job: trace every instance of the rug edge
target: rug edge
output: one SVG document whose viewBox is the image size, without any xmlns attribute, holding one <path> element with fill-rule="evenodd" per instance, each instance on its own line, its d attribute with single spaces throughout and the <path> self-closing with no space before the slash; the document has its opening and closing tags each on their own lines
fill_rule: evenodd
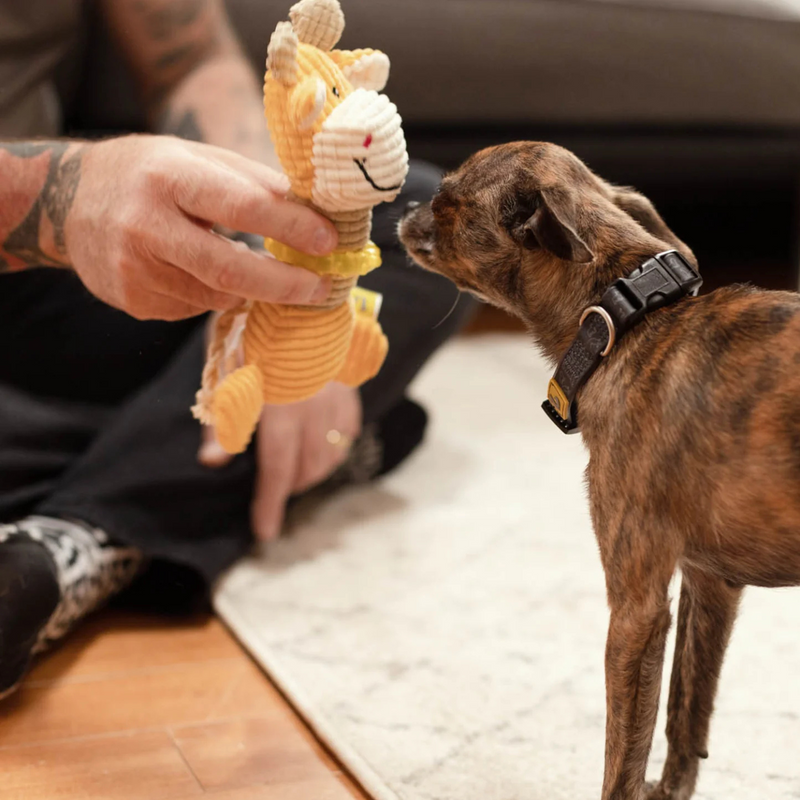
<svg viewBox="0 0 800 800">
<path fill-rule="evenodd" d="M 376 800 L 401 800 L 400 796 L 390 789 L 360 753 L 349 745 L 338 741 L 331 721 L 304 694 L 283 670 L 278 660 L 270 656 L 270 648 L 265 646 L 264 650 L 268 655 L 263 655 L 258 634 L 250 631 L 250 627 L 234 609 L 236 604 L 228 603 L 225 595 L 223 578 L 213 594 L 212 605 L 221 620 L 236 638 L 249 652 L 259 666 L 278 687 L 290 705 L 317 737 L 339 760 L 364 792 Z"/>
</svg>

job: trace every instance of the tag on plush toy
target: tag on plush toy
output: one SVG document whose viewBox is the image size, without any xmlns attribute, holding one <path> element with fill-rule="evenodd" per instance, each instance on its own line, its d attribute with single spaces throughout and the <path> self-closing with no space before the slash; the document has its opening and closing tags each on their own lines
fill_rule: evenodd
<svg viewBox="0 0 800 800">
<path fill-rule="evenodd" d="M 362 287 L 356 286 L 351 290 L 351 295 L 354 305 L 355 314 L 366 316 L 377 320 L 379 316 L 383 300 L 383 295 L 379 293 L 368 290 Z"/>
</svg>

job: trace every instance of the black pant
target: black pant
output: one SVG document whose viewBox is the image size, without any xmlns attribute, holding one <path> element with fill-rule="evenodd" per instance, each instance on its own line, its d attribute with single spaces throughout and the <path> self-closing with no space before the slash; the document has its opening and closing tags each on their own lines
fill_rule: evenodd
<svg viewBox="0 0 800 800">
<path fill-rule="evenodd" d="M 0 523 L 33 513 L 79 519 L 103 528 L 114 540 L 139 547 L 150 557 L 188 566 L 210 581 L 251 547 L 249 508 L 255 472 L 253 448 L 219 471 L 201 467 L 196 460 L 201 430 L 189 412 L 199 385 L 204 355 L 203 320 L 174 323 L 138 322 L 92 298 L 73 275 L 64 271 L 41 269 L 0 277 Z M 395 237 L 394 227 L 405 202 L 428 199 L 440 177 L 433 168 L 415 163 L 403 193 L 394 204 L 376 209 L 373 238 L 383 251 L 384 265 L 360 283 L 385 294 L 380 321 L 390 341 L 389 355 L 380 375 L 361 388 L 365 422 L 377 420 L 401 400 L 408 384 L 433 351 L 463 323 L 473 304 L 462 296 L 454 312 L 447 317 L 458 295 L 451 283 L 409 265 Z"/>
</svg>

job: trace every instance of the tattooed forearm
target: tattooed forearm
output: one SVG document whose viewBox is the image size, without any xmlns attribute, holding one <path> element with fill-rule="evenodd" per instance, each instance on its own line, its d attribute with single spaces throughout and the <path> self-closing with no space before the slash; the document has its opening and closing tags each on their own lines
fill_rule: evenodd
<svg viewBox="0 0 800 800">
<path fill-rule="evenodd" d="M 133 17 L 140 29 L 141 42 L 139 56 L 144 58 L 146 99 L 153 110 L 157 109 L 176 86 L 197 67 L 220 52 L 224 48 L 227 30 L 220 15 L 219 0 L 134 0 Z"/>
<path fill-rule="evenodd" d="M 159 55 L 154 64 L 156 70 L 161 71 L 167 71 L 187 65 L 196 63 L 205 51 L 205 47 L 197 43 L 190 43 L 188 44 L 179 46 L 164 53 Z"/>
<path fill-rule="evenodd" d="M 0 174 L 3 180 L 0 186 L 0 272 L 34 266 L 68 266 L 65 234 L 65 225 L 80 181 L 81 163 L 85 144 L 62 141 L 48 142 L 22 142 L 0 143 Z"/>
<path fill-rule="evenodd" d="M 174 0 L 166 5 L 148 0 L 137 0 L 133 6 L 143 20 L 148 34 L 153 40 L 160 42 L 170 40 L 188 26 L 195 23 L 206 7 L 208 0 Z"/>
</svg>

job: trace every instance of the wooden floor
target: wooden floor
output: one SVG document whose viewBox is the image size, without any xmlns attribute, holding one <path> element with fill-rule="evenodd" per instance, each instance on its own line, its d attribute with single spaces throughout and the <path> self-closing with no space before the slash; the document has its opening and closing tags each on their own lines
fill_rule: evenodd
<svg viewBox="0 0 800 800">
<path fill-rule="evenodd" d="M 103 612 L 84 624 L 61 648 L 39 662 L 17 694 L 0 704 L 0 800 L 188 800 L 202 797 L 215 800 L 363 800 L 367 797 L 353 784 L 223 626 L 215 619 L 202 619 L 193 624 L 178 624 L 114 612 Z M 466 333 L 520 330 L 519 323 L 496 310 L 483 307 Z"/>
<path fill-rule="evenodd" d="M 350 800 L 364 797 L 296 716 L 290 707 L 218 621 L 204 618 L 193 624 L 176 624 L 107 611 L 86 623 L 62 648 L 40 662 L 17 694 L 0 704 L 0 799 L 5 800 L 188 800 L 201 797 L 216 800 Z"/>
</svg>

